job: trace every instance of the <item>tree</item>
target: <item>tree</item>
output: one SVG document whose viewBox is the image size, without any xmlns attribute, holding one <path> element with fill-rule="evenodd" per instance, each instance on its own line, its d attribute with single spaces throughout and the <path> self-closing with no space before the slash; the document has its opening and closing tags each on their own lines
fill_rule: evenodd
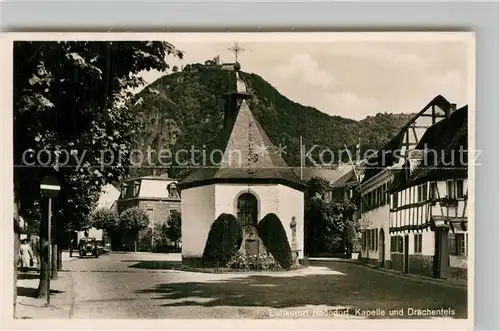
<svg viewBox="0 0 500 331">
<path fill-rule="evenodd" d="M 166 229 L 166 236 L 171 240 L 175 242 L 175 243 L 177 247 L 179 241 L 180 240 L 182 235 L 181 230 L 181 216 L 180 212 L 174 210 L 170 215 L 167 222 L 168 226 Z"/>
<path fill-rule="evenodd" d="M 173 66 L 172 71 L 174 73 L 178 72 L 179 71 L 179 67 L 177 66 Z"/>
<path fill-rule="evenodd" d="M 94 208 L 103 185 L 122 178 L 128 172 L 131 143 L 134 139 L 135 118 L 129 109 L 133 89 L 140 87 L 144 82 L 138 75 L 141 71 L 153 69 L 163 71 L 167 70 L 166 55 L 173 53 L 182 56 L 173 46 L 165 42 L 106 42 L 83 42 L 15 42 L 14 48 L 14 194 L 19 203 L 19 214 L 40 218 L 46 216 L 41 212 L 47 203 L 40 197 L 38 185 L 41 179 L 49 174 L 57 177 L 61 184 L 61 192 L 54 204 L 58 206 L 54 211 L 56 229 L 61 229 L 64 222 L 71 222 L 74 229 L 79 228 Z M 45 274 L 49 268 L 46 264 L 47 235 L 46 222 L 41 222 L 42 265 L 38 295 L 45 296 Z M 60 236 L 56 236 L 54 241 L 55 249 Z"/>
<path fill-rule="evenodd" d="M 321 178 L 313 178 L 312 184 L 309 188 L 309 193 L 305 205 L 305 240 L 308 253 L 330 252 L 335 249 L 348 250 L 352 246 L 356 236 L 357 224 L 352 218 L 357 208 L 355 202 L 351 200 L 337 201 L 327 202 L 321 198 L 321 194 L 324 193 L 327 187 L 327 181 Z"/>
<path fill-rule="evenodd" d="M 143 230 L 149 225 L 150 221 L 147 213 L 142 209 L 138 207 L 133 207 L 127 209 L 120 213 L 119 218 L 119 227 L 121 232 L 124 236 L 126 240 L 127 244 L 130 244 L 132 240 L 134 243 L 134 250 L 136 250 L 139 231 Z"/>
<path fill-rule="evenodd" d="M 90 224 L 98 229 L 103 229 L 110 238 L 112 243 L 112 245 L 116 245 L 118 240 L 122 237 L 120 235 L 119 220 L 119 216 L 117 212 L 113 210 L 105 208 L 96 209 L 91 215 L 90 218 L 91 221 Z"/>
<path fill-rule="evenodd" d="M 313 177 L 306 183 L 307 185 L 307 193 L 306 198 L 312 198 L 316 196 L 321 196 L 331 190 L 331 185 L 329 181 L 324 178 L 320 177 Z"/>
<path fill-rule="evenodd" d="M 107 231 L 107 232 L 111 232 L 115 231 L 118 227 L 119 223 L 119 216 L 117 212 L 113 210 L 105 208 L 96 209 L 90 216 L 91 226 L 92 226 L 98 229 L 103 229 Z"/>
</svg>

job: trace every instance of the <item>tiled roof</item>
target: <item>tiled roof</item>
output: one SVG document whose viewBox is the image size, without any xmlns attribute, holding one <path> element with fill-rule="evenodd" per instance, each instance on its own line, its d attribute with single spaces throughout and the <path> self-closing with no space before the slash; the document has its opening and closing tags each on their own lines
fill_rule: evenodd
<svg viewBox="0 0 500 331">
<path fill-rule="evenodd" d="M 411 124 L 432 105 L 436 105 L 443 109 L 449 109 L 451 104 L 448 100 L 441 95 L 438 95 L 432 100 L 410 120 L 407 123 L 394 138 L 389 141 L 385 146 L 374 155 L 367 160 L 370 165 L 366 167 L 365 172 L 364 182 L 374 176 L 385 168 L 393 166 L 397 162 L 398 158 L 394 156 L 392 152 L 396 150 L 401 149 L 406 131 Z"/>
<path fill-rule="evenodd" d="M 439 122 L 430 127 L 425 133 L 416 148 L 424 151 L 423 159 L 419 167 L 415 169 L 407 180 L 405 178 L 405 170 L 403 169 L 395 176 L 395 180 L 390 190 L 392 192 L 397 191 L 429 181 L 450 179 L 467 177 L 468 155 L 468 106 L 465 106 L 452 113 L 450 117 Z"/>
<path fill-rule="evenodd" d="M 347 173 L 352 170 L 351 166 L 346 164 L 342 164 L 334 167 L 302 167 L 302 177 L 304 181 L 308 181 L 314 177 L 319 177 L 323 178 L 327 180 L 332 184 L 339 180 L 343 176 Z M 295 167 L 293 170 L 296 175 L 300 177 L 300 168 Z"/>
<path fill-rule="evenodd" d="M 213 182 L 276 182 L 302 189 L 305 185 L 283 159 L 278 148 L 273 145 L 270 139 L 252 112 L 247 102 L 242 100 L 236 115 L 231 118 L 229 122 L 216 138 L 214 142 L 207 151 L 206 155 L 212 155 L 212 158 L 207 157 L 202 165 L 192 170 L 178 182 L 181 189 L 193 186 L 202 185 Z M 240 78 L 236 71 L 236 94 L 247 94 L 244 82 Z"/>
<path fill-rule="evenodd" d="M 172 198 L 169 193 L 168 189 L 171 184 L 175 185 L 175 181 L 171 179 L 165 178 L 163 180 L 159 180 L 159 178 L 149 178 L 145 177 L 140 182 L 140 188 L 138 198 L 150 198 L 152 197 L 160 199 L 168 199 Z"/>
<path fill-rule="evenodd" d="M 345 187 L 352 182 L 355 181 L 357 182 L 356 174 L 355 174 L 354 170 L 350 170 L 336 181 L 334 182 L 332 186 L 335 188 L 338 187 Z"/>
</svg>

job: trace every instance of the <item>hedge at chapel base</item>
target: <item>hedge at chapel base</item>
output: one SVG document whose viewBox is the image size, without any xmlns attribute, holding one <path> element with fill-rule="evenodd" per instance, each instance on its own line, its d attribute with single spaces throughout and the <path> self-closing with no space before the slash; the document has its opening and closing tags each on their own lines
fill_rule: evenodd
<svg viewBox="0 0 500 331">
<path fill-rule="evenodd" d="M 258 223 L 257 228 L 258 234 L 267 249 L 282 268 L 289 269 L 292 264 L 292 257 L 291 248 L 284 228 L 278 216 L 273 213 L 269 213 Z"/>
<path fill-rule="evenodd" d="M 241 246 L 243 238 L 243 230 L 239 222 L 236 217 L 230 214 L 221 214 L 213 223 L 209 232 L 202 259 L 204 266 L 211 267 L 225 267 L 230 260 L 237 252 Z"/>
</svg>

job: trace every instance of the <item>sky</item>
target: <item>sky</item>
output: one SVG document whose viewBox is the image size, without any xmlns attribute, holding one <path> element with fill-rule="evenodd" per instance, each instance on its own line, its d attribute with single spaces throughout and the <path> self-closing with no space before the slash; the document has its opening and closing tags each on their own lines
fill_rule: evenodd
<svg viewBox="0 0 500 331">
<path fill-rule="evenodd" d="M 243 71 L 258 74 L 274 86 L 281 94 L 294 101 L 304 105 L 314 107 L 325 113 L 358 120 L 381 112 L 396 113 L 414 113 L 419 111 L 433 98 L 439 94 L 460 107 L 468 103 L 468 93 L 470 76 L 470 43 L 462 39 L 455 38 L 440 40 L 433 38 L 401 39 L 351 40 L 344 38 L 328 42 L 278 40 L 268 41 L 243 40 L 238 42 L 245 50 L 238 54 L 238 58 Z M 228 49 L 234 45 L 234 40 L 214 41 L 185 41 L 181 39 L 172 43 L 185 54 L 182 60 L 169 56 L 166 61 L 172 66 L 206 61 L 220 54 L 221 62 L 234 62 L 234 53 Z M 165 73 L 149 71 L 142 74 L 143 78 L 150 84 Z"/>
</svg>

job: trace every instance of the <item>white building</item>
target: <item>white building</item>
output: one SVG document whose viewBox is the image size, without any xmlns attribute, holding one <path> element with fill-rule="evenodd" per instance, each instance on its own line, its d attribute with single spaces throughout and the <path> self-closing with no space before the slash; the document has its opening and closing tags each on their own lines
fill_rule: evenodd
<svg viewBox="0 0 500 331">
<path fill-rule="evenodd" d="M 120 196 L 120 192 L 116 187 L 111 184 L 106 184 L 103 188 L 98 200 L 97 205 L 97 209 L 105 208 L 106 209 L 111 209 L 113 205 L 118 199 Z"/>
<path fill-rule="evenodd" d="M 240 250 L 249 255 L 265 253 L 266 249 L 257 234 L 256 227 L 257 223 L 270 213 L 276 214 L 281 221 L 292 248 L 301 260 L 303 256 L 304 220 L 304 193 L 305 185 L 285 162 L 253 114 L 246 100 L 249 96 L 244 83 L 237 70 L 229 73 L 236 76 L 235 85 L 225 96 L 225 106 L 224 127 L 212 146 L 214 159 L 195 169 L 179 182 L 182 195 L 181 207 L 182 217 L 182 254 L 184 263 L 194 263 L 202 257 L 209 231 L 214 220 L 223 213 L 231 214 L 237 217 L 244 228 L 244 237 Z M 293 219 L 296 223 L 295 232 L 290 227 Z"/>
<path fill-rule="evenodd" d="M 390 189 L 391 195 L 390 226 L 392 250 L 391 256 L 392 268 L 408 273 L 414 273 L 437 278 L 450 278 L 467 279 L 468 223 L 467 197 L 468 193 L 467 150 L 468 146 L 467 125 L 468 110 L 466 106 L 451 113 L 448 118 L 430 127 L 416 148 L 418 158 L 414 157 L 414 162 L 407 162 L 395 179 L 394 186 Z"/>
<path fill-rule="evenodd" d="M 390 241 L 389 224 L 390 214 L 389 197 L 387 191 L 394 179 L 394 174 L 401 168 L 410 152 L 415 148 L 426 131 L 429 127 L 447 117 L 449 113 L 453 111 L 456 105 L 449 103 L 443 96 L 438 95 L 411 119 L 390 142 L 385 145 L 376 155 L 364 161 L 362 165 L 365 170 L 364 177 L 360 189 L 361 196 L 360 219 L 362 229 L 362 245 L 361 258 L 375 264 L 389 268 L 391 264 L 391 254 L 389 246 Z"/>
<path fill-rule="evenodd" d="M 102 188 L 97 204 L 96 209 L 111 209 L 114 203 L 116 202 L 120 195 L 120 191 L 111 184 L 107 184 Z M 74 244 L 76 246 L 80 239 L 85 237 L 87 231 L 88 237 L 94 237 L 99 242 L 105 242 L 104 233 L 103 229 L 98 229 L 92 226 L 91 228 L 76 232 L 76 237 L 74 237 Z"/>
</svg>

